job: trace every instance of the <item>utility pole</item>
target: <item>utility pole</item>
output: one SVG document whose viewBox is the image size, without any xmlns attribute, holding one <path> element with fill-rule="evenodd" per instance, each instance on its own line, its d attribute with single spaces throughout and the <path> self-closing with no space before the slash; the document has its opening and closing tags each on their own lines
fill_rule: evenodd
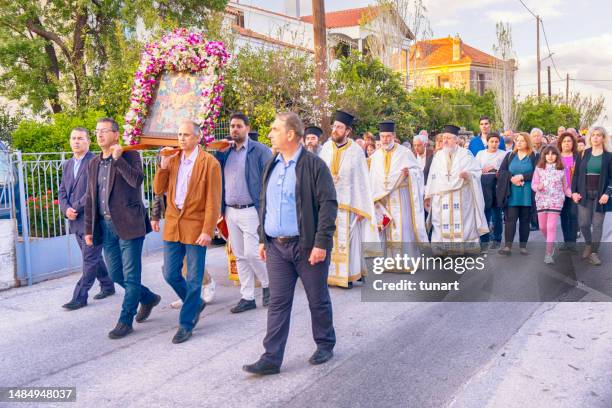
<svg viewBox="0 0 612 408">
<path fill-rule="evenodd" d="M 540 47 L 540 19 L 539 14 L 537 17 L 536 15 L 537 29 L 537 50 L 536 48 L 537 54 L 537 91 L 538 101 L 540 100 L 541 96 L 541 70 Z"/>
<path fill-rule="evenodd" d="M 565 102 L 567 106 L 569 103 L 569 73 L 567 73 L 566 76 L 566 89 Z"/>
<path fill-rule="evenodd" d="M 318 115 L 321 120 L 321 127 L 324 133 L 323 138 L 323 143 L 330 134 L 330 120 L 325 110 L 325 106 L 327 102 L 327 57 L 326 34 L 325 9 L 324 0 L 312 0 L 313 29 L 314 33 L 315 69 L 315 81 L 317 97 L 317 105 Z"/>
<path fill-rule="evenodd" d="M 550 64 L 548 67 L 547 65 L 547 70 L 548 88 L 548 98 L 550 104 L 552 101 L 551 81 L 551 69 Z"/>
</svg>

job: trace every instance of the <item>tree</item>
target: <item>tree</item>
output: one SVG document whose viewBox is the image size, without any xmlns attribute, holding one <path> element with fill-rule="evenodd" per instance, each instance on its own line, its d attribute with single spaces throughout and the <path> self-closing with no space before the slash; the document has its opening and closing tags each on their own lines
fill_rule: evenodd
<svg viewBox="0 0 612 408">
<path fill-rule="evenodd" d="M 542 129 L 546 133 L 556 133 L 558 126 L 563 125 L 567 127 L 578 127 L 580 123 L 580 113 L 573 107 L 563 104 L 558 104 L 556 100 L 550 102 L 543 98 L 540 102 L 536 96 L 528 96 L 521 104 L 521 117 L 518 128 L 527 131 L 535 127 Z"/>
<path fill-rule="evenodd" d="M 0 103 L 0 141 L 6 146 L 12 146 L 12 134 L 17 127 L 21 116 L 22 116 L 22 112 L 18 111 L 14 112 L 10 112 L 8 108 L 4 105 Z"/>
<path fill-rule="evenodd" d="M 235 54 L 226 70 L 225 80 L 226 84 L 223 97 L 224 109 L 228 112 L 239 110 L 251 116 L 254 124 L 254 129 L 259 131 L 261 140 L 265 141 L 268 133 L 267 128 L 274 118 L 274 111 L 292 111 L 298 114 L 306 123 L 320 124 L 315 107 L 316 94 L 314 79 L 314 63 L 311 55 L 302 51 L 286 48 L 265 49 L 246 46 L 242 48 Z"/>
<path fill-rule="evenodd" d="M 139 48 L 138 29 L 152 36 L 165 29 L 180 25 L 196 26 L 204 21 L 212 10 L 223 10 L 227 0 L 169 0 L 165 1 L 147 0 L 126 1 L 118 0 L 94 0 L 90 1 L 72 0 L 0 0 L 0 93 L 13 100 L 25 99 L 25 103 L 36 113 L 44 112 L 49 107 L 55 114 L 67 108 L 74 110 L 84 109 L 98 100 L 98 93 L 107 71 L 123 66 L 132 67 L 138 57 L 129 52 Z"/>
<path fill-rule="evenodd" d="M 406 49 L 410 50 L 411 45 L 431 37 L 432 32 L 429 20 L 427 16 L 427 9 L 421 0 L 377 0 L 376 6 L 370 6 L 363 17 L 362 26 L 373 33 L 366 38 L 366 47 L 371 56 L 380 60 L 388 67 L 394 67 L 401 69 L 402 59 L 409 57 L 402 54 L 402 50 Z M 416 73 L 416 58 L 412 58 L 413 67 L 412 72 Z M 413 75 L 413 88 L 417 86 L 415 73 Z M 406 67 L 406 75 L 409 76 L 410 68 L 407 62 Z"/>
<path fill-rule="evenodd" d="M 580 129 L 588 128 L 598 121 L 602 114 L 605 106 L 605 97 L 601 95 L 597 97 L 592 96 L 584 97 L 578 92 L 571 95 L 567 104 L 574 109 L 580 114 Z M 561 102 L 561 97 L 557 97 L 556 100 Z"/>
<path fill-rule="evenodd" d="M 413 113 L 414 109 L 409 100 L 408 94 L 403 84 L 400 74 L 383 65 L 381 61 L 363 56 L 355 51 L 349 57 L 341 58 L 337 69 L 332 72 L 330 80 L 330 101 L 335 108 L 351 111 L 357 118 L 355 129 L 358 134 L 368 131 L 376 133 L 378 129 L 378 123 L 384 119 L 391 119 L 396 122 L 398 135 L 405 137 L 413 133 L 414 119 Z"/>
<path fill-rule="evenodd" d="M 502 124 L 504 130 L 515 130 L 518 123 L 519 115 L 518 109 L 519 105 L 515 99 L 514 84 L 515 60 L 516 60 L 513 48 L 512 35 L 510 25 L 499 22 L 496 24 L 497 44 L 493 45 L 493 49 L 496 57 L 493 74 L 493 91 L 495 95 L 495 112 Z"/>
<path fill-rule="evenodd" d="M 465 128 L 475 133 L 479 132 L 479 118 L 483 115 L 494 117 L 494 94 L 489 91 L 481 96 L 474 92 L 466 92 L 462 89 L 428 88 L 422 88 L 414 89 L 410 94 L 410 100 L 415 109 L 416 122 L 419 127 L 434 133 L 440 131 L 445 124 L 452 124 Z M 492 125 L 493 130 L 500 125 L 494 121 Z"/>
</svg>

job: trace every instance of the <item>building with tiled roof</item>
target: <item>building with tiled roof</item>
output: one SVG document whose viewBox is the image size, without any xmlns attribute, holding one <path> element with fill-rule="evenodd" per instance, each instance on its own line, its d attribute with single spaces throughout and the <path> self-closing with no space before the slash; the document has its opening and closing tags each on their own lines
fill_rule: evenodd
<svg viewBox="0 0 612 408">
<path fill-rule="evenodd" d="M 254 44 L 267 48 L 280 47 L 287 47 L 313 53 L 314 43 L 312 21 L 312 16 L 304 13 L 311 13 L 310 6 L 312 2 L 301 0 L 286 0 L 285 7 L 285 14 L 231 1 L 226 8 L 226 17 L 237 36 L 237 45 Z M 326 18 L 328 57 L 329 64 L 333 68 L 335 60 L 344 55 L 348 55 L 352 50 L 356 50 L 368 54 L 368 39 L 376 33 L 376 28 L 373 24 L 378 17 L 379 11 L 377 7 L 364 7 L 326 13 Z M 397 24 L 404 40 L 400 50 L 393 57 L 390 67 L 400 72 L 405 76 L 408 72 L 408 58 L 410 41 L 415 37 L 402 20 L 397 18 Z"/>
<path fill-rule="evenodd" d="M 464 43 L 458 35 L 456 36 L 420 41 L 410 48 L 410 76 L 418 86 L 430 86 L 448 88 L 458 88 L 483 94 L 487 90 L 492 88 L 494 72 L 502 67 L 504 63 L 495 57 Z M 515 61 L 511 60 L 505 63 L 510 65 L 516 70 Z"/>
</svg>

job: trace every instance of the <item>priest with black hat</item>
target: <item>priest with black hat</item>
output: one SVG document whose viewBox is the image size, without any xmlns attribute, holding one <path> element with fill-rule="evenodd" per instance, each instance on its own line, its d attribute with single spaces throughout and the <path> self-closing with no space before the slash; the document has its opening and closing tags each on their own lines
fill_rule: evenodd
<svg viewBox="0 0 612 408">
<path fill-rule="evenodd" d="M 484 199 L 480 180 L 481 174 L 481 166 L 469 150 L 458 145 L 459 127 L 447 124 L 442 130 L 443 148 L 435 154 L 430 168 L 428 181 L 425 190 L 425 207 L 431 208 L 427 222 L 428 227 L 433 227 L 431 242 L 435 254 L 450 254 L 475 253 L 480 252 L 480 236 L 489 232 L 484 212 Z"/>
<path fill-rule="evenodd" d="M 322 129 L 320 127 L 311 125 L 306 127 L 304 131 L 304 145 L 307 150 L 315 154 L 315 155 L 319 155 L 321 151 L 320 139 L 323 133 Z"/>
<path fill-rule="evenodd" d="M 379 135 L 382 147 L 374 153 L 370 164 L 370 175 L 378 227 L 387 258 L 397 255 L 417 253 L 419 244 L 428 242 L 424 224 L 423 191 L 424 182 L 423 174 L 414 155 L 411 150 L 395 142 L 396 136 L 394 121 L 387 120 L 379 123 Z"/>
<path fill-rule="evenodd" d="M 338 212 L 336 222 L 336 228 L 327 284 L 348 288 L 352 287 L 354 281 L 359 280 L 366 270 L 364 256 L 363 243 L 374 243 L 379 242 L 375 221 L 371 190 L 368 175 L 368 166 L 363 150 L 354 140 L 350 139 L 354 117 L 349 113 L 339 110 L 336 114 L 332 127 L 331 138 L 323 147 L 319 156 L 327 164 L 330 169 L 336 190 L 338 205 Z"/>
</svg>

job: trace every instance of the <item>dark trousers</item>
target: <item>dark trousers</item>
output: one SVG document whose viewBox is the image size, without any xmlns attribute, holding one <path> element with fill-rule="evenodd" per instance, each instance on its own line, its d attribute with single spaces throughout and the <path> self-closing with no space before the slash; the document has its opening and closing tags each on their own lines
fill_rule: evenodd
<svg viewBox="0 0 612 408">
<path fill-rule="evenodd" d="M 603 233 L 603 225 L 606 213 L 604 212 L 597 212 L 598 202 L 600 197 L 597 191 L 587 191 L 587 196 L 583 203 L 583 204 L 578 205 L 578 220 L 580 228 L 586 244 L 591 246 L 593 252 L 598 253 L 599 248 Z"/>
<path fill-rule="evenodd" d="M 497 242 L 501 242 L 502 238 L 503 223 L 502 222 L 502 209 L 497 207 L 493 207 L 485 209 L 485 216 L 488 224 L 491 230 L 490 232 L 481 236 L 480 241 L 483 243 L 487 243 L 492 240 Z"/>
<path fill-rule="evenodd" d="M 564 239 L 564 243 L 575 244 L 577 239 L 578 221 L 577 207 L 572 198 L 566 197 L 562 209 L 560 217 L 561 225 Z"/>
<path fill-rule="evenodd" d="M 141 273 L 142 268 L 141 259 L 144 237 L 128 240 L 122 240 L 118 235 L 112 221 L 102 220 L 103 240 L 103 248 L 110 275 L 113 281 L 125 289 L 125 293 L 122 306 L 119 322 L 131 326 L 137 311 L 138 303 L 148 304 L 155 301 L 155 295 L 146 287 L 141 284 Z"/>
<path fill-rule="evenodd" d="M 530 223 L 532 215 L 532 206 L 510 206 L 505 209 L 505 245 L 512 248 L 512 244 L 516 231 L 516 225 L 518 219 L 519 227 L 519 240 L 521 248 L 525 248 L 530 234 Z"/>
<path fill-rule="evenodd" d="M 204 270 L 206 252 L 206 248 L 198 245 L 190 245 L 177 242 L 164 241 L 164 263 L 163 274 L 166 281 L 172 287 L 175 292 L 183 302 L 183 305 L 180 312 L 179 321 L 180 326 L 188 330 L 193 330 L 195 319 L 202 303 L 201 292 Z M 185 256 L 187 265 L 187 273 L 186 280 L 181 274 L 183 263 Z"/>
<path fill-rule="evenodd" d="M 76 239 L 81 251 L 83 260 L 82 275 L 77 283 L 73 293 L 72 301 L 87 305 L 88 293 L 97 278 L 102 292 L 114 292 L 115 288 L 113 282 L 110 277 L 102 256 L 102 245 L 87 246 L 84 242 L 84 235 L 79 233 L 75 233 Z"/>
<path fill-rule="evenodd" d="M 302 280 L 311 313 L 311 320 L 313 337 L 317 347 L 329 350 L 333 349 L 336 341 L 333 324 L 332 307 L 327 281 L 330 258 L 329 250 L 325 260 L 313 266 L 308 262 L 310 251 L 301 250 L 297 241 L 283 244 L 268 240 L 266 251 L 266 263 L 269 276 L 270 302 L 268 310 L 267 332 L 263 342 L 265 350 L 262 358 L 279 367 L 282 363 L 290 325 L 290 319 L 295 287 L 298 277 Z"/>
</svg>

